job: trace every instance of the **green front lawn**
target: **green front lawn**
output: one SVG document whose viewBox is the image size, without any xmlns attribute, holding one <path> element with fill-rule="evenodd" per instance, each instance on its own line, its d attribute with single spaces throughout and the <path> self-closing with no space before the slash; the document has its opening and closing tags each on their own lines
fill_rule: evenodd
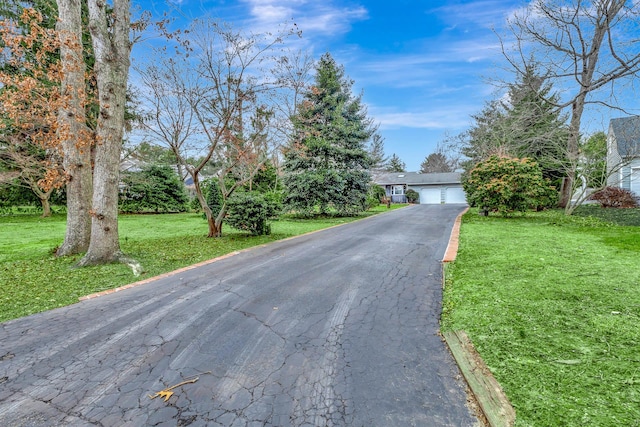
<svg viewBox="0 0 640 427">
<path fill-rule="evenodd" d="M 77 302 L 79 297 L 95 292 L 114 288 L 242 249 L 360 219 L 378 213 L 387 211 L 386 206 L 381 206 L 355 217 L 335 218 L 298 219 L 286 216 L 272 223 L 272 235 L 253 237 L 224 226 L 222 238 L 206 238 L 207 225 L 200 214 L 124 215 L 119 216 L 119 234 L 123 252 L 141 263 L 145 272 L 137 278 L 126 265 L 118 264 L 84 268 L 72 268 L 79 257 L 56 258 L 53 254 L 64 238 L 66 216 L 60 215 L 42 219 L 35 215 L 12 215 L 0 216 L 0 299 L 0 322 Z M 392 209 L 398 208 L 404 205 L 393 205 Z"/>
<path fill-rule="evenodd" d="M 455 262 L 447 266 L 442 329 L 465 330 L 517 410 L 517 426 L 640 426 L 640 227 L 615 225 L 593 217 L 583 210 L 581 216 L 567 217 L 557 211 L 534 213 L 508 218 L 480 216 L 472 209 L 463 219 L 458 257 Z M 617 211 L 622 218 L 618 222 L 629 223 L 631 217 L 640 218 L 640 210 Z M 615 212 L 598 212 L 610 221 Z"/>
</svg>

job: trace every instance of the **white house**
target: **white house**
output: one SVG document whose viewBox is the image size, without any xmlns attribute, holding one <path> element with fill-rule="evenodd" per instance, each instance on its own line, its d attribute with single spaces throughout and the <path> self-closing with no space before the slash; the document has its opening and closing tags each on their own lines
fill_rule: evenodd
<svg viewBox="0 0 640 427">
<path fill-rule="evenodd" d="M 419 204 L 466 204 L 466 196 L 461 184 L 461 174 L 456 172 L 448 173 L 426 173 L 426 174 L 414 172 L 388 172 L 373 175 L 373 181 L 377 184 L 385 188 L 386 194 L 394 203 L 406 203 L 406 191 L 411 188 L 419 194 Z"/>
<path fill-rule="evenodd" d="M 640 116 L 627 117 L 611 119 L 607 139 L 607 166 L 608 176 L 607 185 L 623 188 L 631 191 L 640 197 Z"/>
</svg>

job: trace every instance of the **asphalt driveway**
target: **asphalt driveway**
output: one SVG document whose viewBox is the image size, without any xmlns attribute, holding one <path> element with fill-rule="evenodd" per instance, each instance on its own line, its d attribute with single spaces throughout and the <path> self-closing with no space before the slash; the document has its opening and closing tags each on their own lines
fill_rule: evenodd
<svg viewBox="0 0 640 427">
<path fill-rule="evenodd" d="M 461 205 L 416 205 L 317 233 L 261 247 L 137 287 L 0 325 L 0 419 L 3 426 L 101 425 L 106 426 L 438 426 L 472 426 L 477 422 L 466 405 L 465 387 L 458 370 L 437 333 L 441 302 L 441 262 L 455 218 L 465 207 Z M 187 380 L 163 394 L 155 394 Z"/>
</svg>

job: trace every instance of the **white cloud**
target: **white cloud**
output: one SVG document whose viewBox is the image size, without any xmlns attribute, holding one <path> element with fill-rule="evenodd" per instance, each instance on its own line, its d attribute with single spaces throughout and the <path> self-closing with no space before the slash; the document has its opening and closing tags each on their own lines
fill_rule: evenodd
<svg viewBox="0 0 640 427">
<path fill-rule="evenodd" d="M 369 112 L 370 116 L 380 125 L 380 129 L 384 130 L 406 128 L 439 130 L 454 129 L 459 129 L 467 127 L 470 122 L 470 114 L 476 111 L 476 106 L 466 106 L 456 105 L 447 107 L 433 107 L 429 110 L 415 111 L 392 111 L 370 107 Z"/>
<path fill-rule="evenodd" d="M 345 33 L 349 31 L 353 22 L 368 19 L 368 11 L 364 6 L 352 7 L 344 7 L 336 5 L 332 1 L 298 0 L 242 0 L 249 8 L 251 19 L 251 27 L 260 31 L 269 29 L 288 21 L 295 22 L 298 28 L 304 33 L 310 33 L 316 36 L 333 36 Z"/>
<path fill-rule="evenodd" d="M 514 8 L 512 4 L 503 0 L 477 0 L 471 2 L 450 4 L 433 9 L 432 12 L 437 14 L 449 25 L 449 29 L 466 28 L 470 26 L 476 26 L 484 29 L 498 27 L 502 26 L 506 21 L 507 17 L 511 14 Z"/>
</svg>

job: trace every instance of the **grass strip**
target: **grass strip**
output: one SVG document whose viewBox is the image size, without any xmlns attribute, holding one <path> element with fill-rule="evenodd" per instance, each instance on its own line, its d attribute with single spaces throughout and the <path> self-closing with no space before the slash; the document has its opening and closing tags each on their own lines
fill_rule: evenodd
<svg viewBox="0 0 640 427">
<path fill-rule="evenodd" d="M 14 215 L 0 216 L 0 322 L 75 303 L 80 296 L 115 288 L 239 250 L 361 219 L 387 210 L 386 206 L 381 206 L 354 217 L 333 217 L 302 219 L 286 216 L 272 223 L 272 234 L 268 236 L 251 236 L 228 227 L 223 228 L 223 238 L 206 238 L 207 225 L 200 214 L 124 215 L 119 216 L 119 231 L 121 247 L 124 253 L 140 262 L 145 271 L 139 276 L 134 276 L 130 268 L 122 264 L 114 264 L 82 268 L 73 268 L 80 256 L 60 258 L 54 256 L 56 247 L 61 244 L 64 238 L 66 219 L 65 215 L 55 215 L 49 218 L 41 218 L 35 215 Z M 392 205 L 393 210 L 404 205 Z"/>
<path fill-rule="evenodd" d="M 443 330 L 465 330 L 515 408 L 517 415 L 516 426 L 640 426 L 640 324 L 640 228 L 631 226 L 620 226 L 589 216 L 567 217 L 557 210 L 508 218 L 479 216 L 477 210 L 473 209 L 463 217 L 458 258 L 446 267 L 446 279 L 442 323 Z"/>
</svg>

